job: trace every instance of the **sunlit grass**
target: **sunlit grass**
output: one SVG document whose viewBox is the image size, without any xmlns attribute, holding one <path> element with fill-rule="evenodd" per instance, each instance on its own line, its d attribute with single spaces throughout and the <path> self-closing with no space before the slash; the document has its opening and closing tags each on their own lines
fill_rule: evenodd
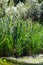
<svg viewBox="0 0 43 65">
<path fill-rule="evenodd" d="M 0 65 L 13 65 L 13 64 L 8 62 L 4 59 L 5 60 L 0 59 Z"/>
</svg>

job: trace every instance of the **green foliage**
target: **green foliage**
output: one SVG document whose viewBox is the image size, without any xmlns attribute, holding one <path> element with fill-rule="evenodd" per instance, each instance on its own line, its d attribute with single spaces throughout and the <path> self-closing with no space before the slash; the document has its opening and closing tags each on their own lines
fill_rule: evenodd
<svg viewBox="0 0 43 65">
<path fill-rule="evenodd" d="M 11 22 L 10 18 L 6 17 L 2 19 L 1 18 L 0 25 L 0 56 L 9 56 L 11 54 L 12 50 L 13 41 L 11 33 L 11 29 L 10 29 L 12 26 L 12 20 Z M 9 21 L 8 22 L 8 20 L 9 20 Z"/>
<path fill-rule="evenodd" d="M 4 17 L 5 15 L 5 11 L 3 7 L 3 5 L 4 4 L 0 3 L 0 18 Z"/>
<path fill-rule="evenodd" d="M 13 0 L 15 4 L 16 2 L 16 4 L 19 3 L 21 1 L 21 2 L 25 2 L 26 0 Z"/>
<path fill-rule="evenodd" d="M 40 23 L 39 25 L 39 22 L 43 22 L 43 1 L 40 5 L 37 1 L 36 3 L 34 2 L 31 2 L 23 4 L 18 4 L 17 7 L 17 11 L 15 10 L 13 10 L 17 12 L 14 13 L 14 17 L 13 14 L 9 13 L 13 16 L 12 17 L 10 16 L 5 16 L 2 20 L 1 18 L 0 27 L 0 56 L 9 56 L 14 55 L 16 57 L 22 56 L 25 55 L 23 56 L 27 55 L 31 55 L 36 54 L 40 52 L 42 52 L 43 54 L 43 27 Z M 25 19 L 28 18 L 29 14 L 32 19 L 33 21 L 34 19 L 34 22 L 36 21 L 38 23 L 35 23 L 34 23 L 29 19 Z M 21 1 L 21 0 L 17 0 L 13 1 L 17 4 L 19 1 Z M 24 0 L 22 0 L 23 1 L 24 3 Z"/>
<path fill-rule="evenodd" d="M 1 18 L 0 19 L 0 56 L 12 56 L 10 55 L 14 56 L 13 55 L 16 57 L 22 56 L 25 55 L 23 56 L 27 55 L 31 55 L 36 54 L 42 51 L 43 51 L 43 26 L 37 22 L 38 23 L 34 23 L 30 20 L 32 19 L 28 19 L 24 20 L 21 18 L 22 19 L 18 19 L 18 17 L 13 17 L 15 16 L 11 17 L 6 15 L 5 17 Z"/>
<path fill-rule="evenodd" d="M 5 60 L 7 59 L 0 59 L 0 65 L 14 65 L 14 64 L 7 61 Z"/>
<path fill-rule="evenodd" d="M 14 28 L 14 40 L 16 52 L 16 56 L 20 56 L 25 53 L 23 52 L 26 47 L 26 46 L 28 43 L 27 44 L 28 40 L 27 40 L 29 35 L 27 34 L 29 33 L 27 33 L 30 26 L 29 24 L 28 26 L 28 20 L 27 22 L 22 20 L 18 20 L 15 27 Z"/>
<path fill-rule="evenodd" d="M 14 28 L 14 37 L 13 37 L 15 45 L 14 46 L 16 50 L 14 55 L 17 57 L 19 56 L 26 55 L 30 55 L 39 53 L 39 52 L 42 47 L 42 40 L 43 42 L 42 38 L 43 32 L 42 34 L 43 30 L 43 26 L 38 23 L 31 24 L 33 23 L 29 20 L 29 21 L 18 20 L 15 27 Z M 30 24 L 30 22 L 31 22 L 31 23 Z"/>
<path fill-rule="evenodd" d="M 41 46 L 43 39 L 42 41 L 43 31 L 43 26 L 39 25 L 41 24 L 35 23 L 33 26 L 33 30 L 32 41 L 33 53 L 39 53 L 40 49 L 42 48 Z"/>
<path fill-rule="evenodd" d="M 38 1 L 40 4 L 43 0 L 38 0 Z"/>
<path fill-rule="evenodd" d="M 40 4 L 38 3 L 33 3 L 35 2 L 31 3 L 31 6 L 29 10 L 30 13 L 29 14 L 32 20 L 34 21 L 38 21 L 40 18 L 40 13 L 41 9 L 40 8 Z"/>
<path fill-rule="evenodd" d="M 42 22 L 39 22 L 43 24 L 43 3 L 42 1 L 40 8 L 41 11 L 40 16 L 40 21 Z"/>
</svg>

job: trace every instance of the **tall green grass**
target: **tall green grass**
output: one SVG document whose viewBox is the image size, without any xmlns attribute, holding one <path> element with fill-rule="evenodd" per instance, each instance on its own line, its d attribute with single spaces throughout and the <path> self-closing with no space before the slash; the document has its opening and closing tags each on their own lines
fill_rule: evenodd
<svg viewBox="0 0 43 65">
<path fill-rule="evenodd" d="M 27 19 L 29 20 L 18 19 L 14 17 L 12 19 L 10 16 L 6 16 L 2 19 L 0 19 L 0 56 L 12 56 L 19 57 L 20 56 L 31 55 L 41 53 L 39 52 L 43 53 L 42 50 L 43 52 L 43 26 L 37 22 L 35 23 L 34 24 L 31 20 Z"/>
</svg>

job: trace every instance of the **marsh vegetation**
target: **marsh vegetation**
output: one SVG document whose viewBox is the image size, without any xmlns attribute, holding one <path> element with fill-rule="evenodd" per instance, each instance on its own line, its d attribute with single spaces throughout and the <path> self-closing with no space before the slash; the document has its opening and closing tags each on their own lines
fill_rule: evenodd
<svg viewBox="0 0 43 65">
<path fill-rule="evenodd" d="M 0 0 L 0 57 L 16 57 L 16 58 L 20 57 L 29 56 L 33 56 L 34 57 L 36 55 L 41 53 L 42 55 L 43 53 L 43 1 L 41 0 L 5 0 L 7 1 L 3 0 L 4 1 Z M 1 62 L 3 63 L 2 60 Z"/>
</svg>

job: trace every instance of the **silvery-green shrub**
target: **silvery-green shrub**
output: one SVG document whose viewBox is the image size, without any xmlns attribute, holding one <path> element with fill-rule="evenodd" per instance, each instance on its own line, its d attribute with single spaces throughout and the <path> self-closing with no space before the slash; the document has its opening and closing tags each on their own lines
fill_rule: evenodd
<svg viewBox="0 0 43 65">
<path fill-rule="evenodd" d="M 41 11 L 40 16 L 40 21 L 43 22 L 43 3 L 42 1 L 40 8 Z"/>
<path fill-rule="evenodd" d="M 26 0 L 13 0 L 15 4 L 19 3 L 20 1 L 24 3 Z"/>
<path fill-rule="evenodd" d="M 30 16 L 32 19 L 33 20 L 39 20 L 40 18 L 40 4 L 38 3 L 32 3 L 32 7 L 31 5 L 29 12 L 30 10 Z"/>
</svg>

